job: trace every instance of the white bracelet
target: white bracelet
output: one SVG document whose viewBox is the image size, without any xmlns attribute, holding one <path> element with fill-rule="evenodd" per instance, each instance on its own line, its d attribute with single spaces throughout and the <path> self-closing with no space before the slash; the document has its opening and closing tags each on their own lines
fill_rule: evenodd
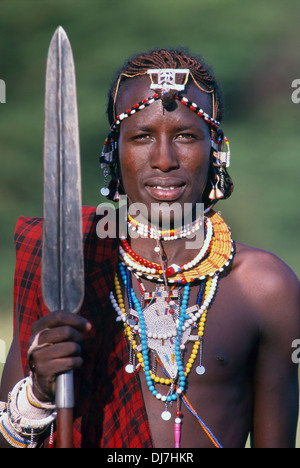
<svg viewBox="0 0 300 468">
<path fill-rule="evenodd" d="M 0 432 L 6 441 L 12 446 L 16 448 L 33 448 L 37 445 L 35 441 L 31 438 L 26 438 L 16 433 L 9 420 L 8 413 L 3 413 L 0 418 Z"/>
<path fill-rule="evenodd" d="M 45 431 L 53 422 L 56 418 L 55 406 L 49 403 L 39 402 L 34 395 L 32 388 L 32 377 L 30 376 L 17 383 L 13 390 L 9 395 L 8 407 L 7 408 L 8 417 L 12 426 L 17 433 L 29 437 L 39 435 Z"/>
</svg>

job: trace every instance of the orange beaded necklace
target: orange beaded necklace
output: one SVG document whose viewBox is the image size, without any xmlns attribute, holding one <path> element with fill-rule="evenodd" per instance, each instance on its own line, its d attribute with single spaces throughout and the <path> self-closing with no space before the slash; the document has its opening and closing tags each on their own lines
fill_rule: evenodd
<svg viewBox="0 0 300 468">
<path fill-rule="evenodd" d="M 230 263 L 233 257 L 233 244 L 229 227 L 218 213 L 211 210 L 207 216 L 212 225 L 213 231 L 211 241 L 205 256 L 201 258 L 198 264 L 189 269 L 183 265 L 173 265 L 166 270 L 168 283 L 171 284 L 177 283 L 184 284 L 198 280 L 202 280 L 209 276 L 211 276 L 218 272 L 222 272 Z M 124 238 L 121 245 L 126 249 L 126 256 L 121 254 L 121 259 L 131 271 L 136 271 L 138 275 L 142 276 L 154 281 L 162 282 L 162 265 L 154 262 L 150 262 L 137 255 L 128 247 L 129 245 Z M 148 268 L 138 268 L 138 264 L 148 266 Z"/>
</svg>

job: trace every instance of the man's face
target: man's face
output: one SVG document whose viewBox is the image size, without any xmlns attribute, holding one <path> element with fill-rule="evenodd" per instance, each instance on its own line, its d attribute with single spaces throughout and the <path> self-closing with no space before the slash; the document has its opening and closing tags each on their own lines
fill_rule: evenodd
<svg viewBox="0 0 300 468">
<path fill-rule="evenodd" d="M 135 203 L 143 203 L 150 214 L 154 207 L 165 202 L 171 204 L 176 203 L 181 205 L 183 214 L 184 204 L 190 203 L 194 206 L 202 201 L 202 195 L 207 182 L 211 145 L 211 138 L 210 129 L 203 119 L 177 101 L 170 111 L 163 108 L 162 101 L 158 100 L 149 106 L 126 119 L 120 124 L 119 149 L 120 165 L 123 185 L 130 204 Z M 126 91 L 122 92 L 117 104 L 117 113 L 122 112 L 152 94 L 149 84 L 149 77 L 132 79 Z M 194 102 L 206 112 L 211 115 L 211 97 L 203 92 L 192 83 L 184 95 L 191 101 Z"/>
</svg>

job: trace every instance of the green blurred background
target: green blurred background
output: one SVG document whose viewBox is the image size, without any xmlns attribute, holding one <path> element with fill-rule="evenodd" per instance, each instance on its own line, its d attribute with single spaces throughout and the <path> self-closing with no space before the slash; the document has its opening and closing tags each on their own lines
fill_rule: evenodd
<svg viewBox="0 0 300 468">
<path fill-rule="evenodd" d="M 299 0 L 253 0 L 248 2 L 239 0 L 121 0 L 50 1 L 0 0 L 0 78 L 6 82 L 6 104 L 0 104 L 0 217 L 0 357 L 4 341 L 6 353 L 11 339 L 13 278 L 15 258 L 13 240 L 14 228 L 19 215 L 41 216 L 42 208 L 43 103 L 46 55 L 50 39 L 57 26 L 63 25 L 71 41 L 76 64 L 82 159 L 83 203 L 96 206 L 100 201 L 101 172 L 98 166 L 98 156 L 108 129 L 105 113 L 107 90 L 113 75 L 128 56 L 142 50 L 160 46 L 187 46 L 195 53 L 201 54 L 213 68 L 221 84 L 225 100 L 226 110 L 222 126 L 231 143 L 232 157 L 231 175 L 236 186 L 232 198 L 219 204 L 219 208 L 232 230 L 234 238 L 240 242 L 271 251 L 288 263 L 299 276 L 300 272 L 299 237 L 299 217 L 300 135 L 299 128 L 300 106 L 291 102 L 292 81 L 300 77 L 300 61 Z"/>
</svg>

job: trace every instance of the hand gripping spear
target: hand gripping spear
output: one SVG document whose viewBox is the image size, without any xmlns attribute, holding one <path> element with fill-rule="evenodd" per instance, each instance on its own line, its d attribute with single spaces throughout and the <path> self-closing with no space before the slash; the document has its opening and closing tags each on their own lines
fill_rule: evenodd
<svg viewBox="0 0 300 468">
<path fill-rule="evenodd" d="M 47 61 L 45 103 L 44 164 L 43 237 L 42 260 L 42 285 L 43 299 L 50 313 L 59 310 L 75 313 L 79 311 L 83 300 L 84 292 L 84 277 L 82 235 L 81 194 L 81 182 L 79 136 L 75 73 L 73 58 L 70 43 L 64 30 L 59 26 L 50 43 Z M 72 448 L 74 394 L 73 383 L 73 371 L 57 376 L 56 387 L 57 427 L 57 448 Z"/>
</svg>

